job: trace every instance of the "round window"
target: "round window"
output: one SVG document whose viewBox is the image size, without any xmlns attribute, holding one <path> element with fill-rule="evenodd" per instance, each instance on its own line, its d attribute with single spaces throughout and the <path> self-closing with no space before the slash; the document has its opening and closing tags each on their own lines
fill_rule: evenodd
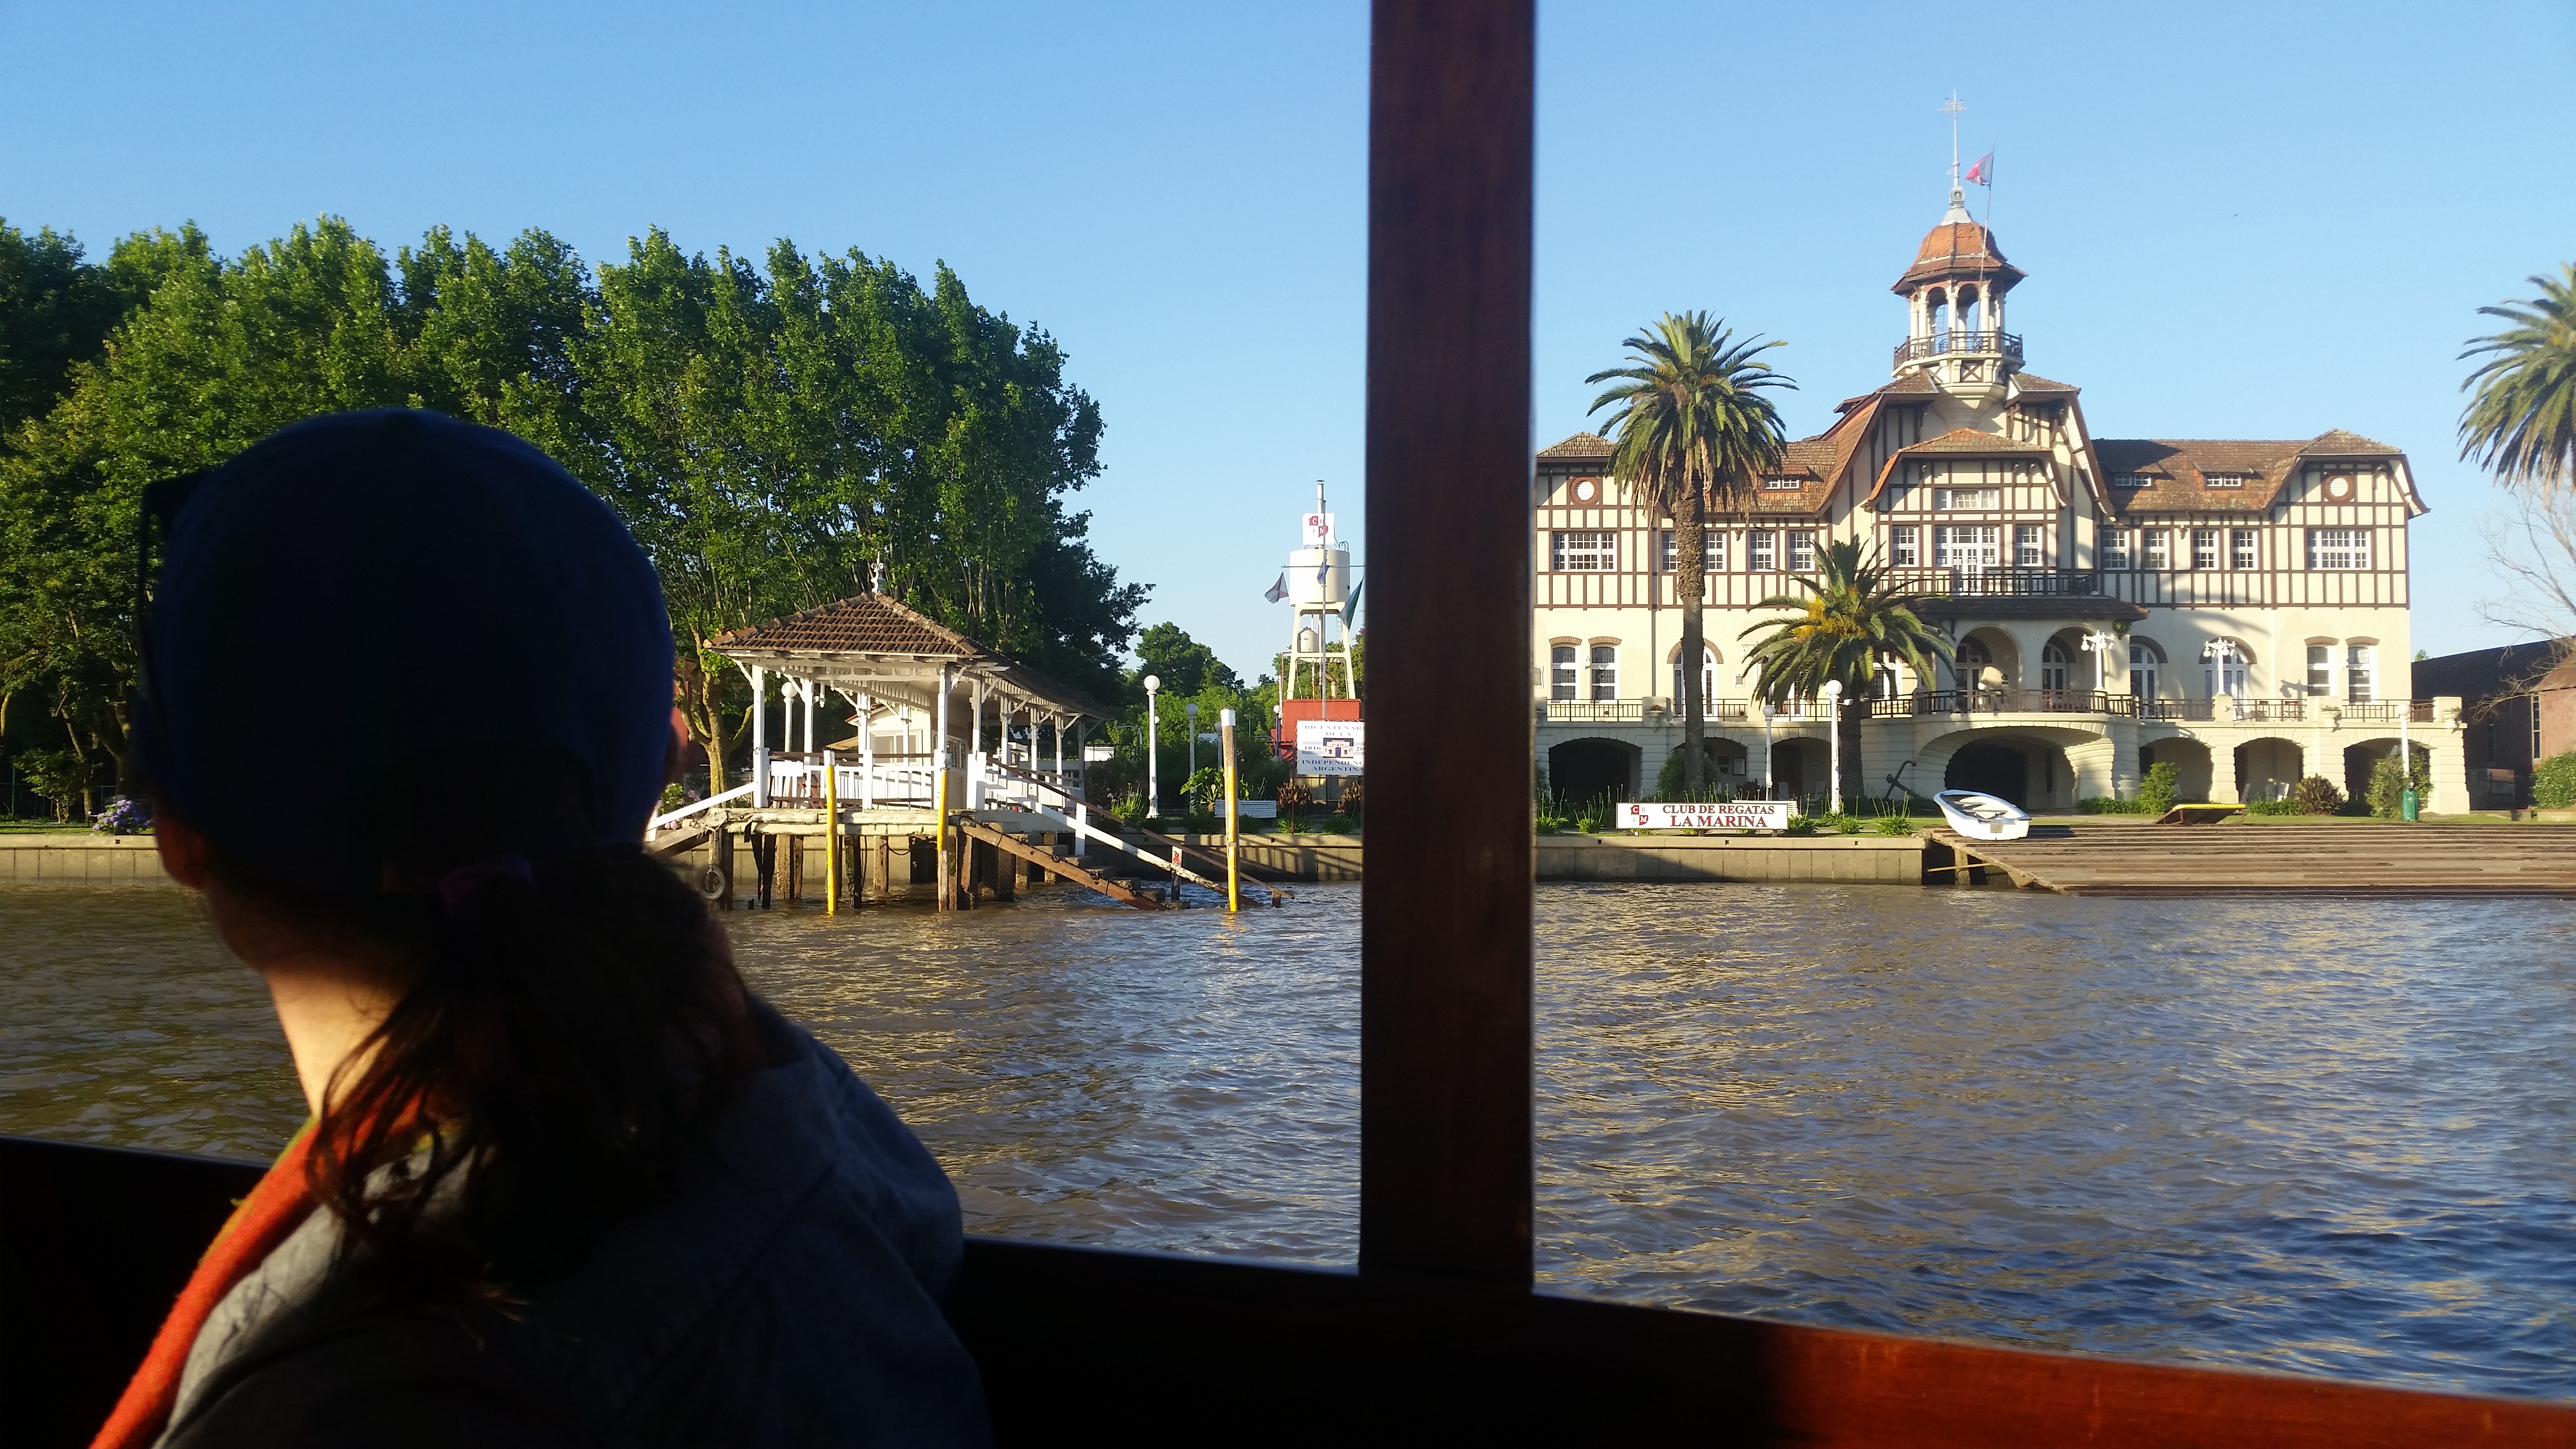
<svg viewBox="0 0 2576 1449">
<path fill-rule="evenodd" d="M 2326 479 L 2324 487 L 2325 496 L 2330 502 L 2345 502 L 2351 500 L 2355 491 L 2354 479 L 2349 475 L 2338 474 Z"/>
<path fill-rule="evenodd" d="M 1576 500 L 1583 503 L 1591 503 L 1597 499 L 1599 492 L 1598 480 L 1589 478 L 1575 480 L 1573 487 L 1573 493 Z"/>
</svg>

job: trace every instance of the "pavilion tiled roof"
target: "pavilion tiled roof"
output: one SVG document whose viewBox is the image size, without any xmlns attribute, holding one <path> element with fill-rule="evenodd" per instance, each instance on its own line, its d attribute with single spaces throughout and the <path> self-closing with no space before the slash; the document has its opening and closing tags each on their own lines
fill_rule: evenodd
<svg viewBox="0 0 2576 1449">
<path fill-rule="evenodd" d="M 2027 275 L 2004 259 L 1990 229 L 1977 222 L 1965 220 L 1937 223 L 1920 243 L 1917 259 L 1890 289 L 1903 294 L 1923 282 L 1950 276 L 1991 277 L 1999 291 L 2008 289 Z"/>
<path fill-rule="evenodd" d="M 2397 448 L 2336 428 L 2309 440 L 2150 439 L 2097 439 L 2095 445 L 2111 505 L 2117 513 L 2257 513 L 2270 510 L 2304 458 L 2402 457 Z M 2129 474 L 2149 480 L 2143 488 L 2109 487 L 2112 477 Z M 2211 488 L 2206 481 L 2212 475 L 2244 478 L 2242 487 Z"/>
<path fill-rule="evenodd" d="M 2015 372 L 2012 377 L 2016 392 L 2023 394 L 2076 394 L 2082 390 L 2077 386 L 2056 381 L 2025 372 Z"/>
<path fill-rule="evenodd" d="M 2052 451 L 2044 445 L 2011 440 L 1999 433 L 1967 428 L 1959 428 L 1898 450 L 1894 457 L 1937 455 L 1991 457 L 2046 455 Z"/>
<path fill-rule="evenodd" d="M 757 650 L 877 655 L 932 660 L 974 658 L 986 652 L 969 640 L 884 595 L 870 593 L 726 633 L 709 642 L 716 651 Z"/>
<path fill-rule="evenodd" d="M 1615 445 L 1605 438 L 1587 431 L 1582 431 L 1538 452 L 1537 459 L 1549 462 L 1599 461 L 1609 459 L 1615 452 Z"/>
</svg>

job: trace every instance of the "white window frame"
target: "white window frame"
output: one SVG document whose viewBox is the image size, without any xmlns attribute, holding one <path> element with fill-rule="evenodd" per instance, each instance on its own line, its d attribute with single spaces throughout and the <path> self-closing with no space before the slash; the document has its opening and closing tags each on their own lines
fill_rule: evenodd
<svg viewBox="0 0 2576 1449">
<path fill-rule="evenodd" d="M 2333 645 L 2326 643 L 2311 643 L 2306 648 L 2306 692 L 2313 697 L 2329 697 L 2333 691 Z"/>
<path fill-rule="evenodd" d="M 2100 547 L 2101 567 L 2108 570 L 2126 570 L 2132 567 L 2132 530 L 2124 527 L 2103 529 Z"/>
<path fill-rule="evenodd" d="M 2171 566 L 2170 539 L 2171 530 L 2162 528 L 2141 529 L 2141 567 L 2150 571 L 2168 570 Z"/>
<path fill-rule="evenodd" d="M 2204 486 L 2209 489 L 2242 489 L 2246 484 L 2248 475 L 2226 474 L 2204 474 Z"/>
<path fill-rule="evenodd" d="M 2002 508 L 2000 487 L 1984 486 L 1969 487 L 1941 486 L 1934 489 L 1934 511 L 1994 511 Z"/>
<path fill-rule="evenodd" d="M 1788 530 L 1785 538 L 1787 571 L 1795 573 L 1813 573 L 1816 568 L 1816 533 L 1811 530 Z"/>
<path fill-rule="evenodd" d="M 2370 530 L 2365 527 L 2311 527 L 2306 530 L 2306 556 L 2308 569 L 2318 571 L 2361 571 L 2370 569 Z"/>
<path fill-rule="evenodd" d="M 1772 529 L 1748 530 L 1747 569 L 1753 572 L 1771 572 L 1777 568 L 1776 533 Z"/>
<path fill-rule="evenodd" d="M 1805 481 L 1797 477 L 1771 476 L 1764 478 L 1762 486 L 1763 491 L 1802 491 Z"/>
<path fill-rule="evenodd" d="M 1552 702 L 1575 702 L 1580 696 L 1580 646 L 1572 644 L 1552 644 L 1551 648 L 1550 681 L 1550 698 Z"/>
<path fill-rule="evenodd" d="M 2345 686 L 2346 703 L 2364 704 L 2375 702 L 2377 677 L 2377 645 L 2368 643 L 2346 645 Z"/>
<path fill-rule="evenodd" d="M 2190 531 L 2191 567 L 2196 570 L 2215 570 L 2220 566 L 2222 539 L 2221 530 L 2214 527 L 2194 528 Z"/>
<path fill-rule="evenodd" d="M 1615 702 L 1619 697 L 1619 650 L 1617 644 L 1596 642 L 1588 647 L 1585 680 L 1590 702 Z"/>
<path fill-rule="evenodd" d="M 2229 549 L 2229 567 L 2234 570 L 2253 570 L 2260 567 L 2260 544 L 2258 530 L 2248 527 L 2230 528 Z"/>
<path fill-rule="evenodd" d="M 2014 564 L 2018 567 L 2033 568 L 2045 566 L 2045 546 L 2040 524 L 2016 524 L 2014 528 Z"/>
<path fill-rule="evenodd" d="M 2116 472 L 2109 475 L 2109 482 L 2112 489 L 2126 490 L 2151 489 L 2154 483 L 2149 475 L 2133 472 Z"/>
<path fill-rule="evenodd" d="M 2163 660 L 2153 646 L 2141 640 L 2132 639 L 2129 654 L 2129 681 L 2132 694 L 2141 699 L 2152 699 L 2157 697 Z"/>
<path fill-rule="evenodd" d="M 1718 662 L 1714 647 L 1703 645 L 1703 672 L 1701 702 L 1704 719 L 1713 711 L 1713 702 L 1716 698 Z M 1671 708 L 1677 712 L 1685 709 L 1685 690 L 1686 682 L 1683 660 L 1677 648 L 1671 662 L 1673 693 L 1671 697 Z"/>
<path fill-rule="evenodd" d="M 1922 566 L 1918 527 L 1912 523 L 1891 526 L 1889 537 L 1889 555 L 1891 567 L 1914 568 Z"/>
<path fill-rule="evenodd" d="M 1617 567 L 1617 531 L 1610 529 L 1580 529 L 1576 530 L 1554 530 L 1551 534 L 1551 563 L 1553 572 L 1615 572 Z"/>
<path fill-rule="evenodd" d="M 1945 524 L 1934 526 L 1934 551 L 1935 567 L 1964 569 L 1972 571 L 2001 566 L 2001 527 L 1994 524 Z"/>
</svg>

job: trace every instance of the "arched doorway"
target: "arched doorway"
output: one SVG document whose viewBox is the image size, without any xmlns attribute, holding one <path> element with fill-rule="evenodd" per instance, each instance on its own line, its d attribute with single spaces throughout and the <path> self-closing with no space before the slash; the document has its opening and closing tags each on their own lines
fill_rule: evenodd
<svg viewBox="0 0 2576 1449">
<path fill-rule="evenodd" d="M 2348 801 L 2366 803 L 2371 779 L 2379 761 L 2396 759 L 2400 742 L 2394 736 L 2363 741 L 2347 747 L 2344 753 L 2344 786 Z M 2430 752 L 2425 746 L 2415 745 L 2412 749 L 2417 774 L 2429 772 Z"/>
<path fill-rule="evenodd" d="M 1607 796 L 1612 804 L 1635 797 L 1640 752 L 1637 747 L 1620 741 L 1596 738 L 1575 740 L 1553 746 L 1548 753 L 1550 794 L 1557 800 L 1571 806 L 1587 805 Z"/>
<path fill-rule="evenodd" d="M 1771 753 L 1772 798 L 1798 800 L 1831 796 L 1829 744 L 1819 739 L 1790 738 L 1775 740 Z"/>
<path fill-rule="evenodd" d="M 1978 741 L 1961 746 L 1952 755 L 1944 775 L 1944 789 L 1968 790 L 1995 796 L 2028 809 L 2030 759 L 2020 747 L 2002 742 Z"/>
<path fill-rule="evenodd" d="M 2212 759 L 2208 746 L 2199 740 L 2168 738 L 2140 747 L 2140 766 L 2142 774 L 2156 765 L 2170 763 L 2176 768 L 2177 802 L 2207 802 L 2214 779 Z"/>
<path fill-rule="evenodd" d="M 1708 738 L 1701 743 L 1705 761 L 1705 789 L 1709 792 L 1739 798 L 1745 795 L 1752 782 L 1748 774 L 1749 752 L 1743 744 L 1730 739 Z M 1679 798 L 1684 751 L 1677 747 L 1667 755 L 1657 771 L 1656 794 L 1662 798 Z"/>
<path fill-rule="evenodd" d="M 2239 799 L 2246 802 L 2278 800 L 2286 797 L 2304 773 L 2304 752 L 2297 742 L 2284 738 L 2260 738 L 2236 746 L 2234 752 L 2236 785 Z"/>
</svg>

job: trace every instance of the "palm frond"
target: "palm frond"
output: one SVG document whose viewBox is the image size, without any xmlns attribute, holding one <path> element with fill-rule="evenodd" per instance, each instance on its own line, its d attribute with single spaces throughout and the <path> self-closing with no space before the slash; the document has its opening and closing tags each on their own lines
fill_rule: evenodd
<svg viewBox="0 0 2576 1449">
<path fill-rule="evenodd" d="M 2479 308 L 2479 313 L 2514 324 L 2503 331 L 2471 341 L 2460 360 L 2483 356 L 2488 359 L 2468 375 L 2461 389 L 2475 391 L 2460 422 L 2461 457 L 2487 469 L 2506 486 L 2526 485 L 2547 496 L 2576 483 L 2576 265 L 2569 265 L 2554 279 L 2537 274 L 2529 279 L 2542 295 L 2533 300 Z"/>
</svg>

